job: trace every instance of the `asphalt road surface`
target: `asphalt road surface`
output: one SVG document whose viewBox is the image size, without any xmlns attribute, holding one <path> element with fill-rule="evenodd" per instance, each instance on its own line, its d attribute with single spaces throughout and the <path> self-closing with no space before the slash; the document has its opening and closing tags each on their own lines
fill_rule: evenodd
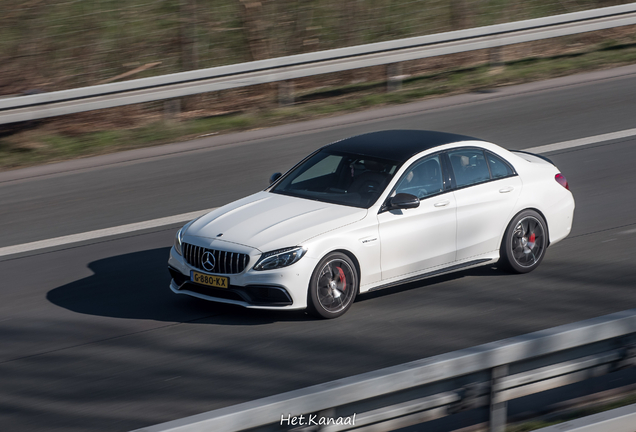
<svg viewBox="0 0 636 432">
<path fill-rule="evenodd" d="M 210 303 L 170 293 L 166 261 L 177 225 L 168 226 L 15 255 L 0 256 L 0 431 L 125 431 L 303 387 L 546 328 L 636 307 L 636 168 L 636 137 L 627 138 L 548 153 L 569 181 L 577 205 L 573 231 L 567 239 L 551 247 L 538 271 L 525 275 L 507 275 L 491 267 L 467 271 L 361 296 L 346 315 L 334 321 L 317 321 L 301 313 L 260 312 Z M 368 131 L 392 128 L 432 129 L 467 134 L 518 149 L 636 128 L 636 67 L 626 68 L 399 106 L 328 119 L 28 169 L 0 173 L 0 247 L 35 241 L 219 206 L 265 187 L 270 173 L 285 170 L 315 148 L 342 137 Z"/>
</svg>

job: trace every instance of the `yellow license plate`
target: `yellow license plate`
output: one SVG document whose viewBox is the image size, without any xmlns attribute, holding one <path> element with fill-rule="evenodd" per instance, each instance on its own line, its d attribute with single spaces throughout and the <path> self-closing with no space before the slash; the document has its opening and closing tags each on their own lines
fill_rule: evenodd
<svg viewBox="0 0 636 432">
<path fill-rule="evenodd" d="M 225 277 L 204 274 L 198 272 L 192 271 L 191 280 L 196 283 L 213 287 L 222 288 L 229 288 L 229 278 Z"/>
</svg>

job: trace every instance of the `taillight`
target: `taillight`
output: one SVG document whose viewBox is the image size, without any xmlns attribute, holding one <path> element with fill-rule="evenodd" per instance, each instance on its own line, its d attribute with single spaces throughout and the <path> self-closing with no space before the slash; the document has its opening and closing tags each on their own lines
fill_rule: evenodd
<svg viewBox="0 0 636 432">
<path fill-rule="evenodd" d="M 559 173 L 555 175 L 555 180 L 562 186 L 568 190 L 569 190 L 569 186 L 566 178 L 560 173 Z"/>
</svg>

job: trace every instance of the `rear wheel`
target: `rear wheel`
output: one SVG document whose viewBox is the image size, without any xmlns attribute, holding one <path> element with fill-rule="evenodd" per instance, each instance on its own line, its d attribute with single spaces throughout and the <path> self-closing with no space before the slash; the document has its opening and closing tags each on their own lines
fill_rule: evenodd
<svg viewBox="0 0 636 432">
<path fill-rule="evenodd" d="M 335 252 L 327 255 L 316 267 L 311 279 L 308 291 L 308 309 L 310 313 L 318 317 L 327 319 L 339 317 L 345 313 L 353 303 L 357 294 L 359 281 L 355 266 L 349 257 L 343 253 Z"/>
<path fill-rule="evenodd" d="M 532 210 L 525 210 L 518 214 L 513 218 L 505 232 L 500 251 L 501 257 L 501 263 L 508 269 L 517 273 L 527 273 L 537 268 L 543 259 L 547 245 L 548 240 L 547 225 L 541 215 Z"/>
</svg>

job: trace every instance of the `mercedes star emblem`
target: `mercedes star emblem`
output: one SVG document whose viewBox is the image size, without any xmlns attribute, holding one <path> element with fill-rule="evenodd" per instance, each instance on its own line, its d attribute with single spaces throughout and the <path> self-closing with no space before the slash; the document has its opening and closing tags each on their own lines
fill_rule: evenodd
<svg viewBox="0 0 636 432">
<path fill-rule="evenodd" d="M 215 265 L 215 258 L 214 256 L 211 252 L 207 251 L 202 255 L 202 265 L 204 269 L 208 271 L 212 271 L 214 269 Z"/>
</svg>

